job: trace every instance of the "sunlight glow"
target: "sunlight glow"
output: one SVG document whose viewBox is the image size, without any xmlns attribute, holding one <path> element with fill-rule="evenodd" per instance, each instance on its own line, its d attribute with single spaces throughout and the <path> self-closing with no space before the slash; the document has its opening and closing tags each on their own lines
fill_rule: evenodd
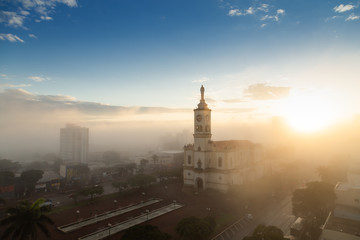
<svg viewBox="0 0 360 240">
<path fill-rule="evenodd" d="M 290 126 L 292 126 L 295 130 L 303 132 L 312 132 L 324 129 L 334 122 L 334 117 L 330 102 L 325 96 L 318 93 L 313 93 L 309 94 L 297 94 L 289 97 L 285 105 L 284 114 Z"/>
</svg>

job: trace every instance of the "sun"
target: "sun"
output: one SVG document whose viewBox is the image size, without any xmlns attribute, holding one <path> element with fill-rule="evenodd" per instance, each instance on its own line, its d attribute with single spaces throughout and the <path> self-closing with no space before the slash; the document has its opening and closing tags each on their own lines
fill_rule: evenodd
<svg viewBox="0 0 360 240">
<path fill-rule="evenodd" d="M 324 95 L 312 93 L 313 94 L 299 94 L 291 96 L 286 101 L 284 114 L 287 121 L 289 125 L 297 131 L 306 132 L 313 132 L 321 130 L 327 127 L 332 123 L 334 119 L 331 104 L 327 98 Z"/>
</svg>

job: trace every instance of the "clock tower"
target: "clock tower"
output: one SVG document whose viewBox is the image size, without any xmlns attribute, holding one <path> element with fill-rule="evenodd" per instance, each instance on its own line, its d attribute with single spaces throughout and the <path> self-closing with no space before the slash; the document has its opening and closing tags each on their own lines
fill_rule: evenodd
<svg viewBox="0 0 360 240">
<path fill-rule="evenodd" d="M 194 111 L 194 135 L 193 133 L 194 139 L 194 167 L 200 169 L 205 169 L 209 167 L 211 147 L 211 109 L 209 109 L 205 101 L 204 94 L 205 90 L 202 85 L 200 89 L 201 94 L 201 98 L 197 108 Z"/>
</svg>

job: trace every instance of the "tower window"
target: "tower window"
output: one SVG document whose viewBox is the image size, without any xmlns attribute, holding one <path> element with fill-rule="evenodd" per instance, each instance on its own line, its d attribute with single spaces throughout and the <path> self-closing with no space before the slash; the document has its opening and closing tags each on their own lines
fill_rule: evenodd
<svg viewBox="0 0 360 240">
<path fill-rule="evenodd" d="M 218 159 L 218 167 L 221 168 L 223 163 L 222 164 L 222 159 L 220 156 Z"/>
<path fill-rule="evenodd" d="M 191 164 L 191 156 L 189 154 L 188 159 L 188 164 Z"/>
<path fill-rule="evenodd" d="M 199 145 L 198 150 L 199 151 L 201 151 L 201 147 Z"/>
<path fill-rule="evenodd" d="M 200 159 L 199 158 L 197 165 L 198 163 L 198 168 L 201 169 L 202 165 L 202 163 Z"/>
</svg>

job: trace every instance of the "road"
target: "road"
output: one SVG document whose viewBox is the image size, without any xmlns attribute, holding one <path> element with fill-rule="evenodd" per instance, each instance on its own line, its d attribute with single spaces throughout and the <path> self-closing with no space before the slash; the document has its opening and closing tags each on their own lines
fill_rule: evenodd
<svg viewBox="0 0 360 240">
<path fill-rule="evenodd" d="M 44 194 L 43 198 L 52 200 L 53 204 L 56 206 L 66 205 L 72 203 L 73 201 L 74 200 L 70 198 L 67 196 L 71 194 L 55 193 Z M 113 187 L 111 182 L 107 182 L 100 184 L 104 189 L 103 195 L 105 195 L 117 192 L 118 190 L 118 189 Z M 86 199 L 86 197 L 79 196 L 78 200 Z"/>
<path fill-rule="evenodd" d="M 244 217 L 226 229 L 220 234 L 213 238 L 213 240 L 242 240 L 246 236 L 250 236 L 257 225 L 262 224 L 275 226 L 281 229 L 284 233 L 284 235 L 289 235 L 290 229 L 291 224 L 295 221 L 295 216 L 291 215 L 292 209 L 291 200 L 291 196 L 287 196 L 287 197 L 280 201 L 275 201 L 265 208 L 256 213 L 253 214 L 253 218 L 254 219 L 250 220 Z"/>
</svg>

